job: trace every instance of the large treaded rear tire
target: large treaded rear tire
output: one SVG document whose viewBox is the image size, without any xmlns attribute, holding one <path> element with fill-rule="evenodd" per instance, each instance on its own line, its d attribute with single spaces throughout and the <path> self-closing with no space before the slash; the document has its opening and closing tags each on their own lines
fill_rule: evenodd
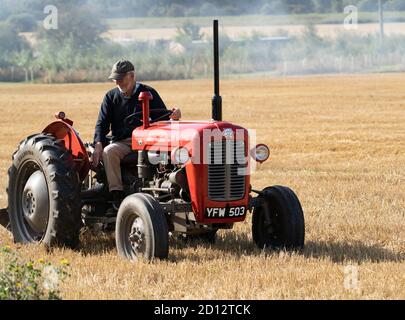
<svg viewBox="0 0 405 320">
<path fill-rule="evenodd" d="M 47 247 L 62 246 L 76 248 L 79 243 L 79 235 L 82 223 L 81 218 L 80 183 L 78 175 L 74 168 L 74 162 L 71 153 L 65 149 L 63 142 L 57 140 L 54 136 L 46 134 L 37 134 L 27 138 L 20 143 L 12 158 L 12 165 L 8 172 L 9 178 L 8 191 L 8 209 L 11 227 L 15 242 L 27 243 L 34 242 L 43 242 Z M 28 222 L 23 199 L 27 182 L 37 172 L 41 172 L 45 179 L 47 190 L 34 190 L 34 193 L 41 192 L 43 197 L 48 197 L 47 218 L 45 213 L 40 213 L 40 216 L 45 215 L 43 223 L 46 227 L 41 231 L 34 231 Z"/>
<path fill-rule="evenodd" d="M 305 231 L 305 227 L 303 211 L 301 205 L 297 196 L 290 188 L 282 186 L 272 186 L 264 189 L 261 196 L 262 200 L 262 206 L 254 208 L 252 220 L 252 231 L 254 241 L 259 248 L 285 249 L 290 250 L 302 249 L 304 245 Z M 269 224 L 266 218 L 266 209 L 270 217 Z"/>
</svg>

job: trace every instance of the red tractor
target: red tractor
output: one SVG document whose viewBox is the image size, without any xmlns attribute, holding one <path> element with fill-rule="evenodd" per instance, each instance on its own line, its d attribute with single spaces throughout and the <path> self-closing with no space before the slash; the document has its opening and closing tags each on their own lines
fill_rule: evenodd
<svg viewBox="0 0 405 320">
<path fill-rule="evenodd" d="M 213 99 L 213 116 L 211 121 L 149 121 L 149 100 L 153 98 L 147 91 L 140 95 L 143 107 L 142 114 L 134 114 L 129 117 L 140 117 L 144 124 L 134 130 L 132 136 L 132 152 L 122 160 L 121 167 L 126 197 L 121 204 L 118 211 L 111 211 L 112 203 L 103 165 L 93 168 L 91 161 L 93 147 L 92 143 L 83 143 L 70 120 L 61 111 L 57 116 L 57 120 L 47 126 L 41 133 L 30 136 L 20 143 L 12 158 L 12 165 L 9 170 L 8 205 L 9 228 L 13 234 L 15 242 L 41 242 L 50 247 L 56 245 L 78 247 L 81 228 L 85 227 L 92 228 L 96 226 L 115 231 L 117 249 L 121 256 L 134 260 L 141 256 L 147 259 L 168 257 L 170 234 L 213 242 L 219 229 L 231 229 L 234 223 L 244 221 L 248 210 L 253 213 L 252 222 L 253 240 L 259 248 L 274 248 L 301 249 L 304 244 L 304 216 L 299 200 L 291 189 L 281 186 L 270 186 L 259 192 L 251 188 L 249 170 L 250 158 L 263 163 L 269 156 L 269 148 L 262 144 L 250 147 L 248 130 L 222 120 L 222 103 L 219 94 L 218 50 L 218 22 L 214 20 L 214 57 L 215 95 Z"/>
</svg>

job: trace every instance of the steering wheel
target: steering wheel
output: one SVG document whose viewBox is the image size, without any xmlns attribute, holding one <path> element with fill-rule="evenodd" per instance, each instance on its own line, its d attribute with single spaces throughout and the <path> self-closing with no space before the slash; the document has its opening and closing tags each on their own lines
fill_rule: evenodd
<svg viewBox="0 0 405 320">
<path fill-rule="evenodd" d="M 151 112 L 150 113 L 162 112 L 165 111 L 165 113 L 159 117 L 149 122 L 151 123 L 156 122 L 167 116 L 172 114 L 173 112 L 173 111 L 165 109 L 153 109 L 149 111 Z M 131 124 L 131 121 L 135 120 L 134 118 L 137 116 L 142 115 L 143 113 L 141 110 L 140 112 L 136 112 L 132 114 L 131 114 L 124 119 L 124 122 L 126 125 Z M 136 119 L 142 123 L 143 123 L 143 120 L 141 119 Z"/>
</svg>

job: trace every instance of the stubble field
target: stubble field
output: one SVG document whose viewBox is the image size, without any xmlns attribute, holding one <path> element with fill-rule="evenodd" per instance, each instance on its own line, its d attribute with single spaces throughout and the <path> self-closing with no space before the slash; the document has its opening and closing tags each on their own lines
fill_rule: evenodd
<svg viewBox="0 0 405 320">
<path fill-rule="evenodd" d="M 49 254 L 41 245 L 13 245 L 11 236 L 0 226 L 0 246 L 9 245 L 18 250 L 23 258 L 36 260 L 40 258 L 57 263 L 63 258 L 68 259 L 70 277 L 60 286 L 63 299 L 405 299 L 405 74 L 381 75 L 224 80 L 221 84 L 225 119 L 257 131 L 258 140 L 269 145 L 272 153 L 269 161 L 260 167 L 253 176 L 253 185 L 256 189 L 275 184 L 287 185 L 294 189 L 301 200 L 306 220 L 306 247 L 301 253 L 262 251 L 254 247 L 251 234 L 251 214 L 244 223 L 236 224 L 233 230 L 220 231 L 216 245 L 188 244 L 172 241 L 168 260 L 133 264 L 117 257 L 114 238 L 106 235 L 98 238 L 84 233 L 80 251 L 58 249 Z M 63 109 L 72 120 L 84 140 L 91 140 L 100 102 L 111 84 L 42 85 L 0 84 L 0 207 L 7 207 L 7 170 L 11 162 L 11 156 L 19 141 L 28 135 L 42 130 L 52 119 L 53 113 Z M 210 118 L 211 80 L 150 82 L 170 107 L 179 106 L 182 110 L 184 119 L 206 119 Z"/>
<path fill-rule="evenodd" d="M 154 40 L 165 39 L 167 40 L 174 39 L 177 33 L 177 27 L 153 28 L 148 27 L 143 28 L 118 29 L 111 29 L 103 34 L 103 37 L 120 42 L 127 42 L 143 40 L 144 41 L 153 39 Z M 232 39 L 239 39 L 244 36 L 250 36 L 255 32 L 270 37 L 276 35 L 280 35 L 281 30 L 284 35 L 287 31 L 290 36 L 299 36 L 305 31 L 306 25 L 265 25 L 253 26 L 229 25 L 222 28 L 220 33 L 225 33 Z M 350 29 L 345 29 L 342 18 L 342 23 L 338 24 L 324 24 L 316 25 L 316 32 L 322 37 L 334 38 L 343 33 L 350 35 L 364 36 L 378 34 L 379 30 L 379 24 L 375 23 L 369 23 L 359 24 L 356 28 Z M 401 35 L 405 34 L 405 23 L 387 23 L 385 26 L 385 33 L 388 35 Z M 200 31 L 206 35 L 211 35 L 212 27 L 202 27 Z M 31 39 L 30 35 L 26 33 L 26 38 Z"/>
</svg>

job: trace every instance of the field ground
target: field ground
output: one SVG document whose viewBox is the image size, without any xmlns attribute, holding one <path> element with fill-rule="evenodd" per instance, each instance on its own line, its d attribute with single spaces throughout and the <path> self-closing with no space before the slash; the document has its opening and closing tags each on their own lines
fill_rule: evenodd
<svg viewBox="0 0 405 320">
<path fill-rule="evenodd" d="M 119 42 L 124 42 L 154 40 L 164 39 L 167 40 L 174 39 L 177 32 L 177 27 L 168 28 L 144 28 L 122 29 L 112 29 L 102 35 L 104 37 Z M 258 32 L 264 36 L 276 36 L 285 35 L 286 31 L 291 36 L 298 36 L 304 32 L 306 27 L 305 25 L 291 24 L 293 25 L 275 25 L 243 26 L 227 26 L 222 25 L 221 33 L 226 33 L 230 38 L 235 39 L 251 36 L 254 32 Z M 374 34 L 378 34 L 380 26 L 376 23 L 371 23 L 359 24 L 357 29 L 345 29 L 343 23 L 339 24 L 322 24 L 316 25 L 316 29 L 319 36 L 324 37 L 335 37 L 343 33 L 348 35 L 363 36 Z M 385 35 L 405 35 L 405 23 L 385 23 Z M 202 27 L 200 31 L 209 37 L 212 33 L 212 27 Z"/>
<path fill-rule="evenodd" d="M 62 285 L 62 297 L 72 299 L 362 299 L 405 299 L 405 74 L 368 75 L 324 77 L 303 77 L 224 80 L 221 85 L 225 119 L 256 130 L 260 141 L 269 145 L 272 152 L 270 160 L 259 168 L 253 177 L 253 186 L 259 188 L 276 184 L 287 185 L 294 189 L 302 202 L 306 220 L 306 248 L 301 252 L 288 253 L 257 250 L 251 241 L 251 216 L 243 223 L 237 224 L 233 230 L 221 231 L 216 246 L 202 244 L 188 245 L 172 241 L 168 261 L 142 262 L 135 265 L 119 258 L 116 253 L 114 239 L 106 235 L 99 238 L 84 233 L 80 252 L 58 249 L 48 254 L 41 245 L 14 245 L 10 236 L 4 229 L 0 229 L 0 245 L 16 246 L 23 258 L 36 260 L 42 258 L 56 263 L 63 258 L 70 260 L 70 276 Z M 0 131 L 0 207 L 6 207 L 7 172 L 11 156 L 19 141 L 28 135 L 39 131 L 50 122 L 55 111 L 64 110 L 75 122 L 75 126 L 84 140 L 92 140 L 92 134 L 101 99 L 111 84 L 44 85 L 0 84 L 0 108 L 2 112 Z M 151 82 L 169 106 L 178 106 L 182 108 L 184 119 L 209 119 L 213 83 L 209 80 Z M 351 278 L 353 269 L 358 276 L 358 283 Z"/>
<path fill-rule="evenodd" d="M 167 40 L 174 39 L 177 32 L 177 28 L 139 28 L 135 29 L 118 29 L 110 30 L 102 35 L 112 40 L 120 42 L 129 42 L 137 40 L 156 40 L 163 39 Z M 225 32 L 230 38 L 237 39 L 242 37 L 251 36 L 253 32 L 258 32 L 264 36 L 276 36 L 284 35 L 286 30 L 290 36 L 296 36 L 302 34 L 305 29 L 305 25 L 291 25 L 287 26 L 281 25 L 272 25 L 268 26 L 224 26 L 221 32 Z M 335 37 L 340 34 L 345 33 L 352 35 L 359 35 L 364 36 L 370 34 L 375 34 L 379 32 L 379 25 L 374 23 L 359 24 L 357 29 L 350 30 L 346 30 L 342 24 L 325 24 L 316 26 L 318 34 L 322 37 Z M 399 23 L 387 23 L 385 26 L 385 34 L 390 35 L 405 35 L 405 23 L 397 22 Z M 212 35 L 212 27 L 203 27 L 200 31 L 206 35 Z"/>
<path fill-rule="evenodd" d="M 376 14 L 372 13 L 359 13 L 359 25 L 354 29 L 345 29 L 343 22 L 346 16 L 342 14 L 322 14 L 277 16 L 250 15 L 238 17 L 230 16 L 219 17 L 220 29 L 221 34 L 226 33 L 231 39 L 237 39 L 250 36 L 255 32 L 267 37 L 285 35 L 286 31 L 290 36 L 299 36 L 305 29 L 308 22 L 314 23 L 318 34 L 322 37 L 335 37 L 342 34 L 361 36 L 379 33 L 379 26 Z M 184 22 L 189 21 L 201 27 L 201 32 L 210 37 L 212 33 L 212 17 L 165 17 L 155 18 L 149 17 L 145 18 L 108 19 L 108 24 L 109 30 L 101 35 L 101 37 L 125 44 L 136 41 L 165 40 L 172 40 L 176 36 L 177 30 Z M 387 12 L 385 16 L 387 22 L 384 27 L 386 35 L 405 35 L 405 12 Z M 36 44 L 35 33 L 29 32 L 20 33 L 31 43 Z"/>
<path fill-rule="evenodd" d="M 317 27 L 318 34 L 323 37 L 332 37 L 345 32 L 349 32 L 348 34 L 360 35 L 362 36 L 379 32 L 378 17 L 377 13 L 371 12 L 359 12 L 358 17 L 358 28 L 348 30 L 344 28 L 343 22 L 348 15 L 342 14 L 311 14 L 289 15 L 256 15 L 234 16 L 208 17 L 158 17 L 107 19 L 109 31 L 104 34 L 104 37 L 123 43 L 138 40 L 153 40 L 164 39 L 168 40 L 173 39 L 179 26 L 188 21 L 201 27 L 201 31 L 207 35 L 211 35 L 212 31 L 212 19 L 217 18 L 224 33 L 234 39 L 249 36 L 254 32 L 259 32 L 266 36 L 270 36 L 279 35 L 282 29 L 284 34 L 286 31 L 291 35 L 297 35 L 302 33 L 308 23 L 314 23 Z M 385 31 L 387 35 L 399 34 L 405 34 L 405 23 L 400 23 L 405 21 L 405 12 L 385 12 Z"/>
</svg>

